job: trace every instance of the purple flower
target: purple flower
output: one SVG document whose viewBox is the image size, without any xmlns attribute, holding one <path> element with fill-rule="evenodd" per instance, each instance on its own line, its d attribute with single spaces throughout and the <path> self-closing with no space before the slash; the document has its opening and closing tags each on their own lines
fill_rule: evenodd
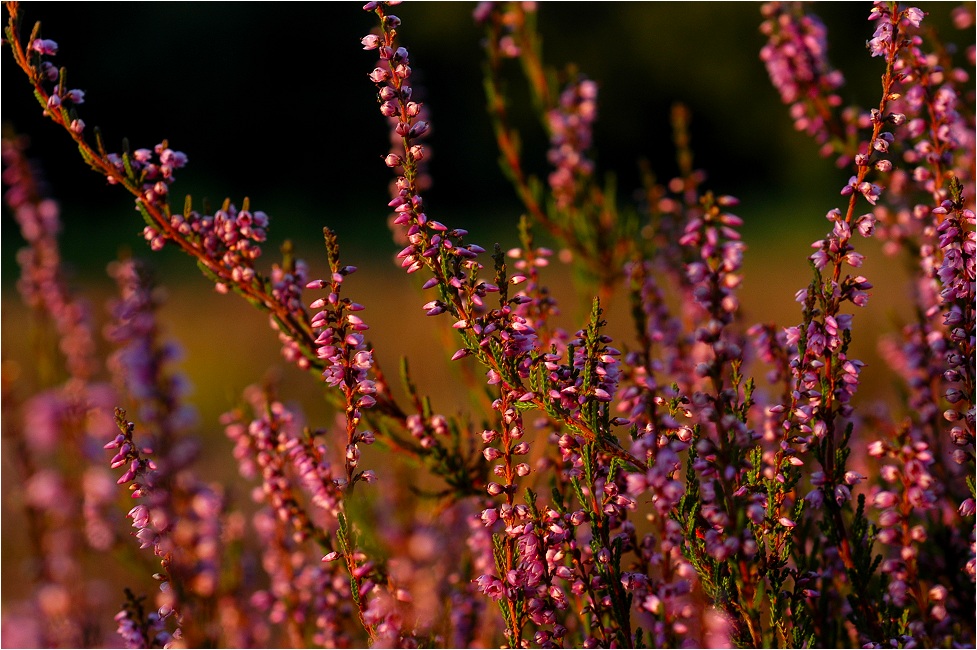
<svg viewBox="0 0 977 650">
<path fill-rule="evenodd" d="M 56 54 L 58 50 L 58 45 L 55 41 L 47 39 L 35 39 L 30 43 L 30 48 L 41 55 L 52 56 Z"/>
</svg>

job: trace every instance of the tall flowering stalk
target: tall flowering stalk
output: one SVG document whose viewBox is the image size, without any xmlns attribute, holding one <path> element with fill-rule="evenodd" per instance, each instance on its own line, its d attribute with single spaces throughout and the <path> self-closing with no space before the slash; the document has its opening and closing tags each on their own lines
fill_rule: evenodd
<svg viewBox="0 0 977 650">
<path fill-rule="evenodd" d="M 397 255 L 408 274 L 427 268 L 433 276 L 423 284 L 423 289 L 438 289 L 438 297 L 422 306 L 428 317 L 448 313 L 457 319 L 452 326 L 461 334 L 465 347 L 453 356 L 456 360 L 473 354 L 487 369 L 488 383 L 516 391 L 521 402 L 543 408 L 546 400 L 524 383 L 529 378 L 533 352 L 539 353 L 538 336 L 521 316 L 513 313 L 513 306 L 523 301 L 517 297 L 509 299 L 505 284 L 521 282 L 524 276 L 508 276 L 497 252 L 495 284 L 481 280 L 477 273 L 484 267 L 475 259 L 486 250 L 476 244 L 466 244 L 463 239 L 467 232 L 462 229 L 451 229 L 427 216 L 416 178 L 416 170 L 424 151 L 420 141 L 430 128 L 429 124 L 417 118 L 420 108 L 411 99 L 409 53 L 405 47 L 396 45 L 397 29 L 402 24 L 398 16 L 388 13 L 386 4 L 370 2 L 363 9 L 376 13 L 380 21 L 379 34 L 371 34 L 361 39 L 365 50 L 378 50 L 380 63 L 368 76 L 377 85 L 382 115 L 399 117 L 393 130 L 401 137 L 402 150 L 391 153 L 384 159 L 388 167 L 404 170 L 395 183 L 395 194 L 388 205 L 397 213 L 392 223 L 405 229 L 409 244 Z M 614 453 L 624 453 L 608 433 L 594 430 L 575 415 L 575 408 L 561 417 L 570 425 L 580 430 L 587 439 L 617 448 Z M 499 294 L 499 309 L 486 310 L 485 299 L 490 292 Z"/>
<path fill-rule="evenodd" d="M 855 134 L 852 124 L 838 113 L 843 98 L 837 93 L 845 81 L 842 72 L 834 68 L 828 60 L 827 31 L 822 21 L 814 14 L 805 12 L 803 4 L 792 2 L 772 2 L 762 5 L 765 19 L 760 30 L 769 38 L 759 54 L 783 102 L 788 105 L 796 129 L 812 136 L 821 147 L 821 155 L 840 154 L 839 165 L 844 166 L 851 157 L 850 151 Z"/>
<path fill-rule="evenodd" d="M 576 256 L 596 283 L 602 300 L 609 298 L 614 284 L 621 279 L 620 270 L 632 248 L 634 223 L 618 213 L 612 184 L 599 185 L 593 155 L 592 129 L 597 117 L 598 83 L 569 71 L 560 87 L 557 75 L 543 65 L 541 39 L 536 29 L 536 4 L 529 2 L 483 2 L 476 7 L 475 18 L 485 29 L 486 75 L 488 110 L 502 157 L 503 168 L 532 219 L 554 236 Z M 517 59 L 528 83 L 532 99 L 550 143 L 547 159 L 554 170 L 548 174 L 549 193 L 544 191 L 542 183 L 525 170 L 518 129 L 512 125 L 509 115 L 509 97 L 503 81 L 505 61 Z"/>
</svg>

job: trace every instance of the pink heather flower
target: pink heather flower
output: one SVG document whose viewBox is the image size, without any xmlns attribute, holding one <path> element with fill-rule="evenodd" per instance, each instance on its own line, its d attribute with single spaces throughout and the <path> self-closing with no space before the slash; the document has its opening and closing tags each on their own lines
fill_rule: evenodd
<svg viewBox="0 0 977 650">
<path fill-rule="evenodd" d="M 915 27 L 919 27 L 923 19 L 927 14 L 918 8 L 916 7 L 911 7 L 904 11 L 903 14 L 906 20 Z"/>
<path fill-rule="evenodd" d="M 884 16 L 883 17 L 872 38 L 868 43 L 868 47 L 872 57 L 881 56 L 886 56 L 892 42 L 893 34 L 893 27 Z M 875 16 L 880 15 L 875 12 Z"/>
<path fill-rule="evenodd" d="M 52 56 L 56 54 L 58 50 L 58 45 L 55 41 L 47 39 L 34 39 L 29 48 L 43 55 Z"/>
</svg>

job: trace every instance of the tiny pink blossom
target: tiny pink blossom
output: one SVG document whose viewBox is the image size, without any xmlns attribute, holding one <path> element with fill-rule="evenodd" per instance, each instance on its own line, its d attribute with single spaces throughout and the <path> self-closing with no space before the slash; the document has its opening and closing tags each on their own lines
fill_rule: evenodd
<svg viewBox="0 0 977 650">
<path fill-rule="evenodd" d="M 55 41 L 47 39 L 36 39 L 31 42 L 30 49 L 43 55 L 51 56 L 56 54 L 58 50 L 58 45 Z"/>
</svg>

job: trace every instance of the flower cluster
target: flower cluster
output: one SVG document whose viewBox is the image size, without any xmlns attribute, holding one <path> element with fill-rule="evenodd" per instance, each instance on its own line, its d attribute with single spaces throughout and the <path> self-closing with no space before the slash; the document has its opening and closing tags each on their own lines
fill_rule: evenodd
<svg viewBox="0 0 977 650">
<path fill-rule="evenodd" d="M 356 472 L 360 457 L 360 444 L 369 445 L 375 440 L 371 431 L 358 431 L 362 410 L 376 405 L 376 382 L 369 377 L 373 364 L 372 350 L 366 345 L 363 332 L 370 327 L 355 313 L 363 309 L 362 305 L 340 297 L 341 286 L 345 278 L 357 269 L 353 266 L 340 266 L 338 245 L 334 234 L 326 228 L 325 234 L 327 254 L 332 272 L 329 284 L 322 280 L 314 280 L 306 286 L 311 289 L 329 288 L 328 297 L 317 299 L 309 307 L 321 310 L 312 317 L 311 326 L 319 333 L 315 340 L 317 357 L 328 363 L 322 375 L 327 385 L 338 388 L 344 396 L 347 437 L 346 456 L 346 482 L 351 487 L 357 480 L 372 481 L 377 477 L 372 470 Z"/>
<path fill-rule="evenodd" d="M 229 280 L 236 284 L 248 284 L 255 278 L 254 262 L 261 254 L 259 243 L 265 241 L 268 216 L 260 211 L 251 212 L 247 199 L 241 211 L 228 201 L 212 215 L 202 215 L 195 211 L 190 211 L 186 214 L 175 214 L 169 219 L 171 228 L 190 240 L 207 259 L 214 260 L 228 272 Z M 144 236 L 153 249 L 160 249 L 165 243 L 167 235 L 154 226 L 146 226 Z M 225 293 L 233 286 L 227 282 L 218 282 L 216 286 L 218 291 Z"/>
<path fill-rule="evenodd" d="M 95 337 L 93 333 L 91 309 L 87 302 L 71 295 L 64 278 L 57 238 L 60 229 L 59 208 L 56 202 L 42 196 L 23 152 L 26 141 L 3 138 L 3 180 L 7 187 L 4 197 L 5 202 L 12 210 L 28 246 L 17 252 L 17 259 L 21 272 L 17 285 L 24 302 L 39 313 L 46 313 L 53 321 L 60 337 L 60 351 L 65 355 L 68 371 L 74 377 L 85 381 L 96 372 L 95 349 Z"/>
<path fill-rule="evenodd" d="M 834 112 L 843 100 L 837 91 L 845 84 L 843 74 L 831 66 L 827 57 L 827 29 L 817 16 L 805 13 L 793 2 L 771 2 L 763 5 L 762 10 L 765 19 L 760 29 L 768 38 L 759 55 L 766 66 L 771 81 L 780 94 L 782 101 L 788 105 L 796 128 L 815 138 L 825 155 L 832 152 L 833 147 L 828 138 L 844 135 L 831 132 L 838 127 Z"/>
<path fill-rule="evenodd" d="M 594 163 L 585 156 L 592 145 L 592 129 L 597 117 L 597 103 L 598 87 L 594 81 L 583 78 L 567 85 L 560 95 L 558 108 L 550 110 L 547 115 L 550 138 L 550 148 L 547 157 L 554 170 L 549 176 L 548 180 L 558 207 L 565 208 L 575 202 L 579 177 L 589 178 L 594 173 Z"/>
<path fill-rule="evenodd" d="M 118 485 L 126 485 L 134 499 L 147 499 L 130 509 L 128 514 L 141 549 L 152 548 L 154 554 L 160 557 L 163 569 L 167 570 L 176 549 L 172 535 L 176 523 L 167 508 L 169 495 L 159 487 L 155 473 L 157 469 L 156 463 L 148 456 L 153 450 L 138 447 L 133 439 L 134 423 L 127 421 L 125 411 L 116 409 L 116 421 L 120 431 L 104 448 L 116 451 L 110 462 L 112 469 L 126 467 L 123 473 L 117 480 Z M 175 590 L 171 590 L 169 581 L 160 583 L 160 594 L 157 612 L 159 623 L 176 614 Z M 160 631 L 151 643 L 166 646 L 172 638 L 179 639 L 183 633 L 177 628 L 173 633 Z M 121 626 L 131 619 L 124 609 L 117 619 Z M 172 620 L 178 620 L 178 614 Z"/>
<path fill-rule="evenodd" d="M 120 176 L 135 179 L 142 190 L 142 200 L 151 204 L 164 203 L 169 192 L 169 187 L 176 180 L 175 171 L 185 166 L 189 160 L 184 153 L 171 149 L 165 141 L 155 146 L 152 150 L 141 148 L 129 154 L 107 154 L 106 160 L 113 165 Z M 115 177 L 109 176 L 110 182 L 118 182 Z M 147 235 L 147 240 L 153 240 Z"/>
<path fill-rule="evenodd" d="M 109 308 L 114 322 L 105 328 L 105 337 L 117 347 L 109 360 L 109 366 L 124 392 L 139 405 L 138 417 L 144 426 L 153 428 L 157 436 L 169 444 L 181 433 L 188 431 L 196 422 L 196 411 L 182 400 L 188 392 L 187 380 L 179 375 L 165 375 L 164 368 L 179 357 L 180 351 L 175 342 L 160 342 L 156 314 L 158 298 L 147 268 L 135 260 L 129 259 L 111 265 L 108 272 L 116 281 L 119 287 L 120 298 L 111 302 Z M 181 465 L 193 458 L 192 453 L 179 453 L 185 458 Z"/>
</svg>

